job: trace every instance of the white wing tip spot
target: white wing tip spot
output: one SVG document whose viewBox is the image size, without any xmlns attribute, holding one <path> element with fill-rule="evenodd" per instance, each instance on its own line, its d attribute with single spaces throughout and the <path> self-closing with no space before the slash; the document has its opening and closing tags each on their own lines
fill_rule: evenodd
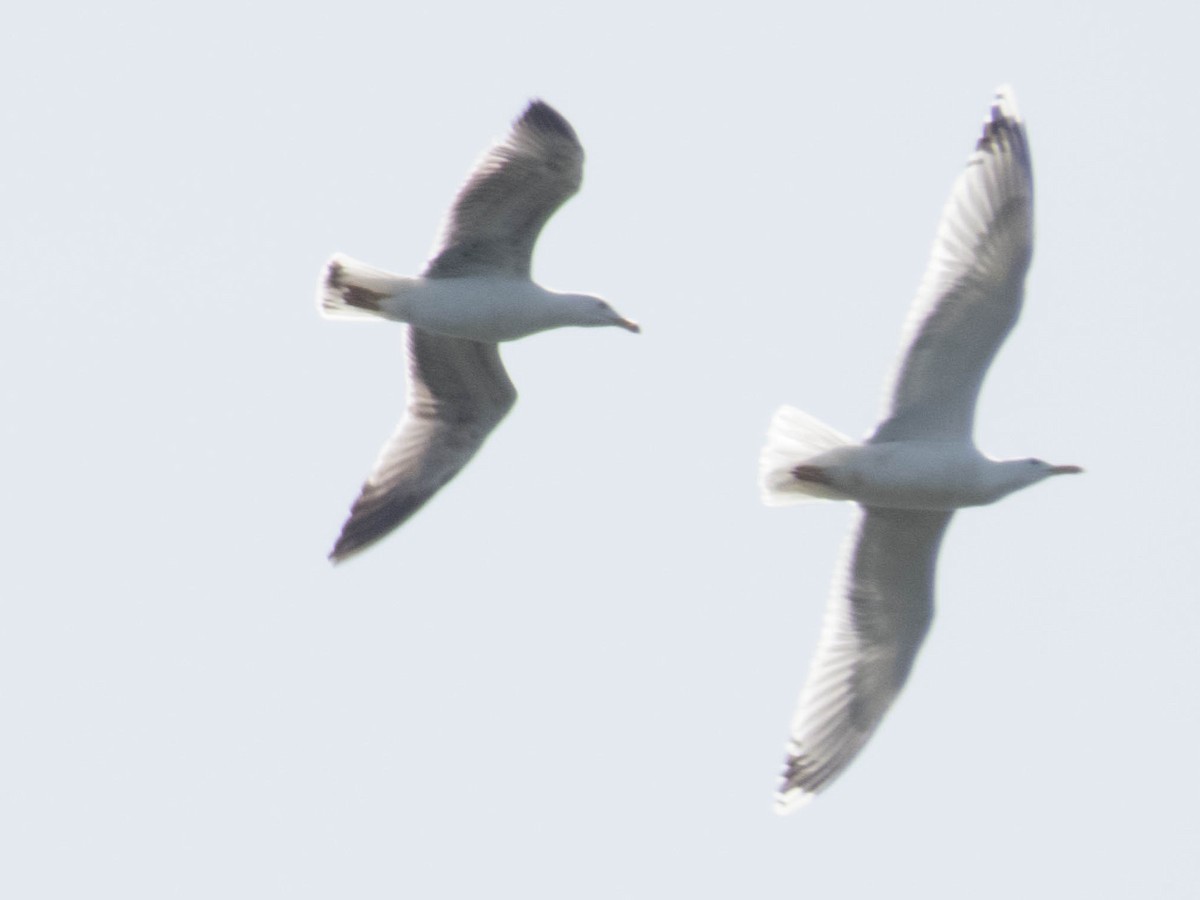
<svg viewBox="0 0 1200 900">
<path fill-rule="evenodd" d="M 1011 86 L 1006 83 L 997 88 L 990 111 L 989 121 L 1007 120 L 1018 123 L 1022 121 L 1017 105 L 1014 92 Z"/>
</svg>

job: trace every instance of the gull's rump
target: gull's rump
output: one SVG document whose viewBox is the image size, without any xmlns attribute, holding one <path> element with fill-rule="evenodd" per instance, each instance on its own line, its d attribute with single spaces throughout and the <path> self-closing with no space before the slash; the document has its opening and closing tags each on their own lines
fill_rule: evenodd
<svg viewBox="0 0 1200 900">
<path fill-rule="evenodd" d="M 789 505 L 821 499 L 844 499 L 843 495 L 832 491 L 823 484 L 797 479 L 793 474 L 794 468 L 834 448 L 855 444 L 852 440 L 809 414 L 790 406 L 782 406 L 776 413 L 768 429 L 767 440 L 760 455 L 759 466 L 759 483 L 762 500 L 766 505 L 775 506 Z"/>
<path fill-rule="evenodd" d="M 416 279 L 400 276 L 358 261 L 344 254 L 337 253 L 324 266 L 318 290 L 318 304 L 323 315 L 330 318 L 362 320 L 384 316 L 397 301 L 399 297 Z"/>
</svg>

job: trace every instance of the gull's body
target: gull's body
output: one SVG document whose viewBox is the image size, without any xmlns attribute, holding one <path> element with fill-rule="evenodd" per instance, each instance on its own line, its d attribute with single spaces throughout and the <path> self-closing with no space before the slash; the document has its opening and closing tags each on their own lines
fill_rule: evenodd
<svg viewBox="0 0 1200 900">
<path fill-rule="evenodd" d="M 910 440 L 843 446 L 812 457 L 793 467 L 792 477 L 798 481 L 818 482 L 823 490 L 823 499 L 851 500 L 868 507 L 938 511 L 951 511 L 959 508 L 989 504 L 1029 483 L 1028 474 L 1038 462 L 1031 460 L 997 462 L 986 457 L 970 445 L 955 442 Z"/>
<path fill-rule="evenodd" d="M 318 300 L 325 315 L 342 318 L 381 318 L 407 323 L 408 395 L 405 416 L 370 473 L 330 556 L 336 562 L 377 541 L 404 522 L 467 463 L 516 401 L 516 391 L 501 362 L 497 343 L 562 326 L 616 326 L 637 332 L 638 327 L 596 296 L 550 292 L 530 280 L 532 249 L 545 222 L 581 186 L 583 149 L 568 122 L 544 102 L 534 100 L 514 124 L 510 133 L 480 159 L 452 204 L 431 260 L 420 277 L 399 276 L 336 254 L 325 267 Z"/>
<path fill-rule="evenodd" d="M 993 461 L 977 451 L 972 436 L 976 398 L 991 361 L 1019 315 L 1033 244 L 1033 185 L 1027 137 L 1010 91 L 1000 89 L 978 143 L 945 208 L 929 265 L 906 325 L 902 351 L 881 422 L 867 440 L 858 444 L 800 411 L 785 407 L 775 415 L 759 469 L 765 502 L 775 505 L 818 499 L 852 500 L 860 506 L 832 591 L 822 634 L 793 725 L 778 807 L 782 813 L 803 804 L 837 777 L 865 744 L 903 686 L 932 619 L 935 564 L 943 535 L 955 509 L 986 504 L 1052 475 L 1081 471 L 1076 466 L 1053 466 L 1036 459 Z"/>
</svg>

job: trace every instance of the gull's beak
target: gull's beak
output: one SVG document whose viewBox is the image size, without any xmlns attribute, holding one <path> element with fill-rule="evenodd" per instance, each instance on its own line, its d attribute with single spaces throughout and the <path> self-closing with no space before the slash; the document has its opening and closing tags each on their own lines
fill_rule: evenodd
<svg viewBox="0 0 1200 900">
<path fill-rule="evenodd" d="M 1080 466 L 1074 465 L 1058 465 L 1050 468 L 1050 474 L 1054 475 L 1065 474 L 1076 474 L 1081 473 L 1084 471 Z"/>
<path fill-rule="evenodd" d="M 640 325 L 632 320 L 621 317 L 619 317 L 615 324 L 633 333 L 641 333 Z"/>
</svg>

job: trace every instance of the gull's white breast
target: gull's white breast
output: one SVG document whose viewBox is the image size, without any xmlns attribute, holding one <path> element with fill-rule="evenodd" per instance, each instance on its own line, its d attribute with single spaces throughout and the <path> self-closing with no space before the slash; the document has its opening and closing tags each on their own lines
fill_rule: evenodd
<svg viewBox="0 0 1200 900">
<path fill-rule="evenodd" d="M 865 506 L 917 510 L 951 510 L 990 503 L 1006 493 L 996 481 L 993 463 L 970 445 L 953 442 L 904 441 L 839 447 L 810 460 L 810 465 L 819 468 L 833 490 Z"/>
<path fill-rule="evenodd" d="M 385 318 L 406 322 L 421 329 L 441 335 L 492 343 L 518 339 L 561 324 L 563 301 L 556 295 L 521 277 L 469 276 L 444 278 L 403 278 L 398 292 L 380 302 L 380 311 Z"/>
</svg>

